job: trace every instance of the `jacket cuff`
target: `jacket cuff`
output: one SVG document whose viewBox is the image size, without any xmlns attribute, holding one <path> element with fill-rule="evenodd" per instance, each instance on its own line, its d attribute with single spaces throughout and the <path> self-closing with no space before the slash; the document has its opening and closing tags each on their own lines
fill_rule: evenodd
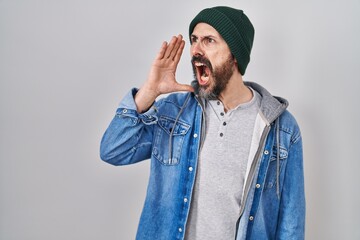
<svg viewBox="0 0 360 240">
<path fill-rule="evenodd" d="M 117 115 L 135 118 L 142 121 L 143 123 L 147 125 L 156 124 L 158 119 L 159 118 L 155 115 L 157 114 L 157 110 L 154 104 L 147 111 L 143 113 L 138 113 L 134 98 L 138 90 L 137 88 L 133 88 L 127 93 L 120 103 L 117 110 Z"/>
</svg>

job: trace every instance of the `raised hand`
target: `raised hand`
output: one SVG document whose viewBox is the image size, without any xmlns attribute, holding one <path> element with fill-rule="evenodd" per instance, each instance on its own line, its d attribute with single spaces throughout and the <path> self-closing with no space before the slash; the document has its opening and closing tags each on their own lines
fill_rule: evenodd
<svg viewBox="0 0 360 240">
<path fill-rule="evenodd" d="M 193 91 L 193 89 L 190 85 L 180 84 L 176 81 L 175 75 L 177 67 L 181 57 L 185 44 L 182 36 L 178 35 L 173 37 L 169 43 L 165 42 L 162 45 L 160 50 L 155 59 L 153 63 L 150 71 L 147 80 L 137 93 L 135 97 L 135 103 L 136 103 L 138 112 L 142 112 L 148 109 L 159 95 L 179 91 Z"/>
</svg>

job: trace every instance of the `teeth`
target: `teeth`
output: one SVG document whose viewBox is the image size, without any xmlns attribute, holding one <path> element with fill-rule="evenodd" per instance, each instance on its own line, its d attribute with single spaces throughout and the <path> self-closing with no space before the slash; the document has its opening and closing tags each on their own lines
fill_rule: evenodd
<svg viewBox="0 0 360 240">
<path fill-rule="evenodd" d="M 204 64 L 203 63 L 195 62 L 195 66 L 201 67 L 199 66 L 204 66 Z"/>
</svg>

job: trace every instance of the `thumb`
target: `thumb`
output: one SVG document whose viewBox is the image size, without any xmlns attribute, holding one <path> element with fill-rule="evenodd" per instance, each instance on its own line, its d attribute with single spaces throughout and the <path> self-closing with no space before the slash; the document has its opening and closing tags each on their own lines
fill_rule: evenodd
<svg viewBox="0 0 360 240">
<path fill-rule="evenodd" d="M 177 84 L 177 88 L 176 86 L 177 91 L 181 91 L 194 92 L 194 88 L 190 85 L 186 84 Z"/>
</svg>

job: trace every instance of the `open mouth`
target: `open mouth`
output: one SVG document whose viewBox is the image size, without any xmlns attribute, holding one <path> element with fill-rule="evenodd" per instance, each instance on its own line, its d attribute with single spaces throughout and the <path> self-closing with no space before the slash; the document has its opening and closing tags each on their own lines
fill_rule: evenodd
<svg viewBox="0 0 360 240">
<path fill-rule="evenodd" d="M 208 81 L 209 81 L 209 77 L 211 72 L 209 68 L 205 63 L 199 62 L 194 62 L 194 65 L 196 69 L 196 76 L 198 81 L 200 85 L 207 85 Z"/>
</svg>

